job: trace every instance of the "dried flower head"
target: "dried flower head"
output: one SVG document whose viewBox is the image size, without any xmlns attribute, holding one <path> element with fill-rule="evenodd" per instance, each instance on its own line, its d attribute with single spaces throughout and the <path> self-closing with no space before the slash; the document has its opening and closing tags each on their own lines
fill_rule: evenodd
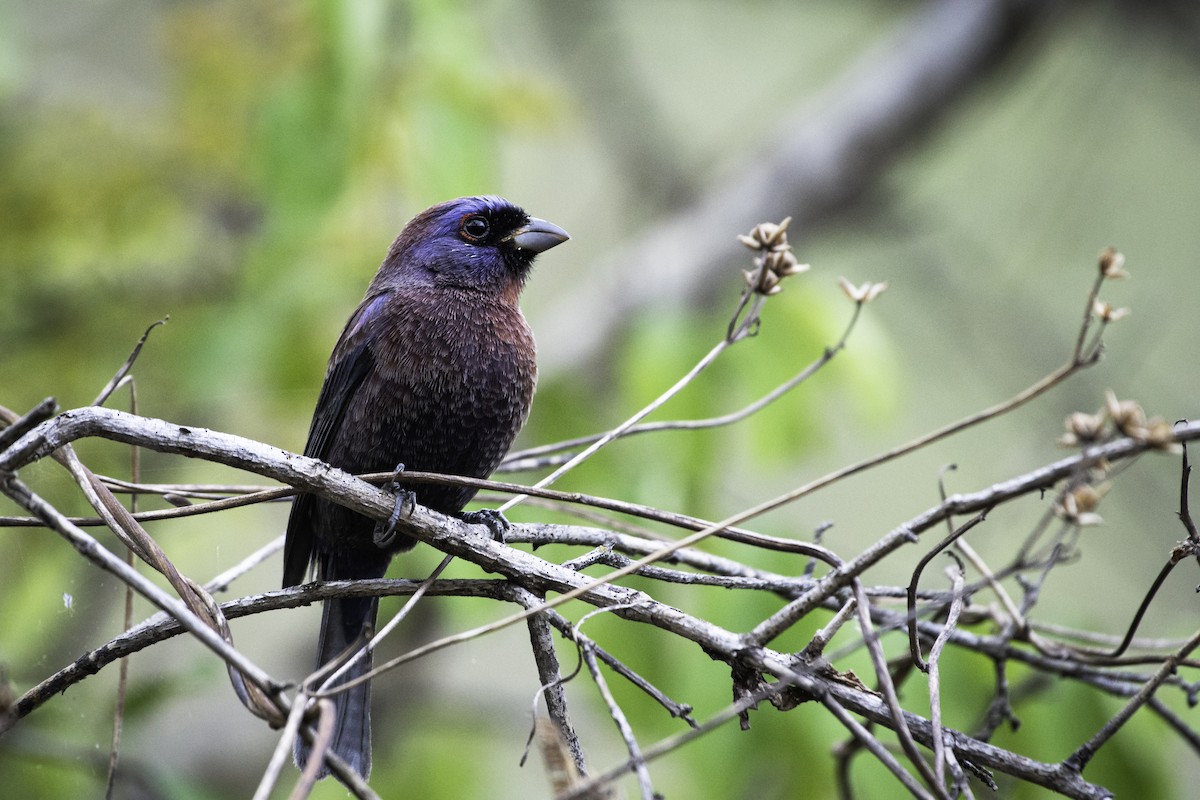
<svg viewBox="0 0 1200 800">
<path fill-rule="evenodd" d="M 766 296 L 771 296 L 781 291 L 780 280 L 807 271 L 810 265 L 798 263 L 787 240 L 786 232 L 791 220 L 789 216 L 779 223 L 764 222 L 757 225 L 748 234 L 738 235 L 738 240 L 747 247 L 761 253 L 754 261 L 756 269 L 744 271 L 746 282 L 752 292 Z"/>
<path fill-rule="evenodd" d="M 779 277 L 771 271 L 762 267 L 761 258 L 754 261 L 759 268 L 754 270 L 744 270 L 743 274 L 747 285 L 754 292 L 767 296 L 776 295 L 783 288 L 779 284 Z"/>
<path fill-rule="evenodd" d="M 1106 419 L 1103 409 L 1095 414 L 1088 414 L 1084 412 L 1075 412 L 1066 417 L 1065 424 L 1067 432 L 1059 441 L 1066 446 L 1086 445 L 1098 441 L 1103 433 Z"/>
<path fill-rule="evenodd" d="M 839 286 L 847 297 L 852 301 L 859 304 L 865 304 L 872 301 L 888 288 L 887 282 L 873 283 L 869 282 L 856 286 L 844 277 L 839 277 Z"/>
<path fill-rule="evenodd" d="M 769 250 L 778 246 L 786 246 L 786 231 L 792 219 L 789 215 L 778 224 L 768 222 L 760 223 L 747 235 L 738 235 L 738 240 L 751 250 Z"/>
<path fill-rule="evenodd" d="M 808 264 L 802 264 L 798 262 L 790 248 L 786 249 L 773 249 L 764 256 L 767 268 L 781 278 L 805 272 L 811 268 Z"/>
<path fill-rule="evenodd" d="M 1107 412 L 1117 429 L 1124 435 L 1137 439 L 1145 439 L 1147 420 L 1144 411 L 1138 403 L 1132 400 L 1120 401 L 1112 390 L 1107 390 L 1105 395 Z"/>
<path fill-rule="evenodd" d="M 1124 269 L 1125 259 L 1124 255 L 1111 246 L 1101 251 L 1099 259 L 1099 267 L 1101 275 L 1106 279 L 1123 279 L 1129 277 L 1129 273 Z"/>
<path fill-rule="evenodd" d="M 1181 453 L 1183 448 L 1176 440 L 1174 427 L 1161 417 L 1152 417 L 1146 424 L 1145 441 L 1158 449 L 1175 454 Z"/>
<path fill-rule="evenodd" d="M 1054 510 L 1056 515 L 1070 523 L 1083 527 L 1103 524 L 1103 518 L 1094 511 L 1109 487 L 1105 484 L 1097 488 L 1087 484 L 1082 484 L 1063 494 Z"/>
<path fill-rule="evenodd" d="M 1130 309 L 1122 307 L 1118 308 L 1113 306 L 1108 302 L 1097 299 L 1093 304 L 1093 314 L 1102 320 L 1107 323 L 1115 322 L 1127 316 L 1131 313 Z"/>
</svg>

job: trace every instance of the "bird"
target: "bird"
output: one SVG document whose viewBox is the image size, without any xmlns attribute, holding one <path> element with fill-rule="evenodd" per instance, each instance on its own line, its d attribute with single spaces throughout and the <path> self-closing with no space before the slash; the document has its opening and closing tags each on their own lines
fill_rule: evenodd
<svg viewBox="0 0 1200 800">
<path fill-rule="evenodd" d="M 569 239 L 566 231 L 497 196 L 473 196 L 446 201 L 417 214 L 400 232 L 334 346 L 314 411 L 304 454 L 351 473 L 396 471 L 397 492 L 435 511 L 459 516 L 477 489 L 437 484 L 404 485 L 403 469 L 487 478 L 500 463 L 528 416 L 537 379 L 535 341 L 517 302 L 537 255 Z M 300 493 L 293 502 L 285 534 L 283 588 L 304 583 L 311 567 L 323 581 L 383 577 L 394 554 L 413 548 L 416 540 L 399 532 L 380 538 L 375 521 L 312 494 Z M 371 770 L 370 682 L 364 682 L 332 697 L 336 714 L 331 750 L 365 779 Z M 344 655 L 352 645 L 362 645 L 375 627 L 378 598 L 334 598 L 324 602 L 318 646 L 318 667 Z M 369 652 L 356 660 L 339 684 L 365 674 L 372 666 Z M 301 769 L 308 762 L 309 746 L 298 736 L 294 756 Z"/>
</svg>

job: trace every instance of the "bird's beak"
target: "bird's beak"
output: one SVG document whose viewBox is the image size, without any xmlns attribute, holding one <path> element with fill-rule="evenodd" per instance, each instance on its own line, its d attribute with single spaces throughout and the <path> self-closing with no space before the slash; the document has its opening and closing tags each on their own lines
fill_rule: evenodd
<svg viewBox="0 0 1200 800">
<path fill-rule="evenodd" d="M 513 233 L 508 238 L 517 248 L 535 253 L 541 253 L 569 239 L 569 235 L 566 231 L 550 222 L 536 218 L 530 218 L 527 224 Z"/>
</svg>

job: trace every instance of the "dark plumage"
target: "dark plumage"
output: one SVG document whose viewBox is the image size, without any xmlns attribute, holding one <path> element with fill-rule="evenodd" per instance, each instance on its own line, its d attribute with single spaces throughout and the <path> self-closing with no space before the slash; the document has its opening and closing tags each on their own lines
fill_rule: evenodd
<svg viewBox="0 0 1200 800">
<path fill-rule="evenodd" d="M 332 352 L 304 453 L 352 473 L 392 471 L 399 463 L 410 469 L 486 478 L 498 465 L 527 417 L 536 381 L 535 343 L 517 302 L 535 255 L 568 239 L 567 233 L 496 196 L 461 198 L 429 208 L 410 221 L 395 241 Z M 311 562 L 325 580 L 383 577 L 393 553 L 411 548 L 415 540 L 399 534 L 386 551 L 374 544 L 374 521 L 311 495 L 299 495 L 288 522 L 284 559 L 284 587 L 304 582 Z M 337 722 L 332 749 L 364 777 L 370 770 L 370 685 L 366 683 L 336 695 Z M 337 599 L 325 603 L 319 643 L 318 665 L 335 658 L 374 628 L 377 599 Z M 423 505 L 447 514 L 458 514 L 476 491 L 468 488 L 400 483 Z M 369 655 L 358 661 L 347 677 L 362 675 L 371 668 Z M 296 761 L 303 766 L 308 749 L 297 743 Z"/>
</svg>

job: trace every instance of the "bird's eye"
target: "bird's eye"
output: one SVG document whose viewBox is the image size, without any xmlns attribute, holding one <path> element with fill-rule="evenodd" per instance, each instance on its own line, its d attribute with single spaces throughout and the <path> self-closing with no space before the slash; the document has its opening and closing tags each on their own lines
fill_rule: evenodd
<svg viewBox="0 0 1200 800">
<path fill-rule="evenodd" d="M 465 239 L 472 242 L 477 242 L 483 240 L 487 235 L 490 229 L 490 225 L 488 221 L 485 217 L 478 215 L 470 215 L 465 218 L 461 225 L 461 231 Z"/>
</svg>

